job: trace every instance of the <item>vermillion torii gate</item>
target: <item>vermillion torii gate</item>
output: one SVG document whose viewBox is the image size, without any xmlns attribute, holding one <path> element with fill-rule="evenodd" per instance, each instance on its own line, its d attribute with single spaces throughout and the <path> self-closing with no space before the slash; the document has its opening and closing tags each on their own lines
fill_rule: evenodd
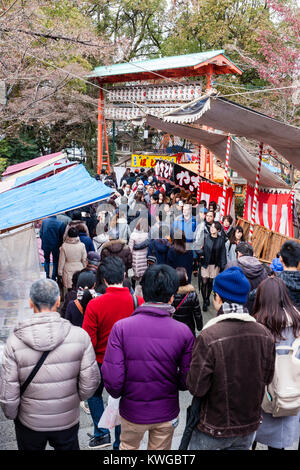
<svg viewBox="0 0 300 470">
<path fill-rule="evenodd" d="M 184 78 L 200 76 L 206 76 L 207 80 L 207 90 L 212 89 L 212 80 L 214 75 L 231 74 L 242 74 L 242 70 L 227 58 L 224 54 L 224 50 L 218 50 L 199 53 L 161 58 L 157 59 L 118 64 L 96 67 L 89 77 L 98 81 L 100 88 L 101 86 L 98 104 L 98 139 L 97 162 L 97 173 L 100 174 L 104 165 L 110 174 L 110 168 L 108 144 L 106 125 L 104 114 L 104 101 L 103 86 L 106 84 L 113 84 L 123 82 L 158 80 L 164 79 L 171 83 L 170 79 L 174 81 L 180 78 Z M 213 180 L 213 160 L 211 152 L 206 149 L 204 151 L 204 158 L 199 159 L 199 172 L 209 174 L 209 178 Z M 103 129 L 106 150 L 106 154 L 103 154 Z"/>
</svg>

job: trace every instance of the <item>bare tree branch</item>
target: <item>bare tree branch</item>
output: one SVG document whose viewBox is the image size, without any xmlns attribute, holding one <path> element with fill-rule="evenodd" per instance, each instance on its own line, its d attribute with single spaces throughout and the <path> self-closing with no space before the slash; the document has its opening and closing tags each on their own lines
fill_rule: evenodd
<svg viewBox="0 0 300 470">
<path fill-rule="evenodd" d="M 99 44 L 94 44 L 89 41 L 85 41 L 73 38 L 60 35 L 55 35 L 47 33 L 42 33 L 20 29 L 16 29 L 14 30 L 10 28 L 2 28 L 2 31 L 8 33 L 13 33 L 17 32 L 33 36 L 42 37 L 47 39 L 51 39 L 56 41 L 61 40 L 80 44 L 91 47 L 99 47 Z"/>
</svg>

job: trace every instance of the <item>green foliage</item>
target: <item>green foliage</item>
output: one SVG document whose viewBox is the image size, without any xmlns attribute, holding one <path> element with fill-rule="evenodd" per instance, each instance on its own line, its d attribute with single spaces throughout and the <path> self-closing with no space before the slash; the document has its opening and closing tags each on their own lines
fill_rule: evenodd
<svg viewBox="0 0 300 470">
<path fill-rule="evenodd" d="M 235 209 L 236 217 L 243 217 L 244 208 L 245 202 L 245 197 L 237 196 L 239 197 L 235 197 Z"/>
<path fill-rule="evenodd" d="M 61 0 L 54 2 L 49 2 L 48 1 L 49 5 L 40 7 L 40 10 L 43 14 L 45 18 L 44 25 L 49 29 L 54 28 L 56 20 L 64 21 L 65 17 L 73 24 L 74 28 L 81 28 L 82 24 L 82 15 L 75 3 L 68 0 Z"/>
<path fill-rule="evenodd" d="M 27 130 L 23 129 L 17 137 L 11 138 L 8 137 L 1 140 L 0 143 L 0 160 L 5 159 L 6 166 L 7 166 L 26 161 L 39 156 L 40 154 L 38 146 L 35 140 L 29 133 Z"/>
<path fill-rule="evenodd" d="M 151 58 L 157 55 L 160 51 L 160 46 L 163 40 L 165 20 L 165 13 L 167 5 L 166 0 L 108 0 L 104 1 L 100 0 L 99 2 L 94 2 L 97 13 L 97 29 L 99 34 L 110 40 L 116 47 L 119 43 L 124 49 L 124 57 L 119 61 L 130 60 L 137 57 L 144 57 Z"/>
<path fill-rule="evenodd" d="M 264 0 L 200 0 L 192 2 L 192 8 L 184 8 L 184 2 L 179 4 L 173 19 L 174 24 L 173 29 L 169 36 L 164 41 L 162 48 L 162 52 L 166 55 L 185 53 L 200 52 L 213 49 L 227 49 L 228 45 L 233 44 L 241 49 L 253 52 L 257 50 L 257 43 L 256 39 L 258 30 L 270 24 L 268 8 L 266 9 Z M 234 60 L 234 58 L 231 53 L 231 59 Z"/>
<path fill-rule="evenodd" d="M 6 158 L 0 158 L 0 175 L 4 172 L 8 165 L 7 160 Z"/>
</svg>

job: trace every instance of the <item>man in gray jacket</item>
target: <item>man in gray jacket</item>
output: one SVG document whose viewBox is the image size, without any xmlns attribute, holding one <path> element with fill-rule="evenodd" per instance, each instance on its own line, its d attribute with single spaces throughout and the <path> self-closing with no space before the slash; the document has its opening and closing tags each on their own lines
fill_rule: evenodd
<svg viewBox="0 0 300 470">
<path fill-rule="evenodd" d="M 89 336 L 83 329 L 74 326 L 67 320 L 61 318 L 60 314 L 56 311 L 60 303 L 59 288 L 55 281 L 48 279 L 35 281 L 31 287 L 29 301 L 34 313 L 31 317 L 18 325 L 8 339 L 4 349 L 0 382 L 0 404 L 6 417 L 14 420 L 17 440 L 19 450 L 44 450 L 48 442 L 56 450 L 79 450 L 78 436 L 80 407 L 80 402 L 91 397 L 99 385 L 100 381 L 100 376 L 93 347 Z M 24 392 L 21 397 L 21 387 L 24 383 L 45 351 L 50 351 L 44 362 Z"/>
</svg>

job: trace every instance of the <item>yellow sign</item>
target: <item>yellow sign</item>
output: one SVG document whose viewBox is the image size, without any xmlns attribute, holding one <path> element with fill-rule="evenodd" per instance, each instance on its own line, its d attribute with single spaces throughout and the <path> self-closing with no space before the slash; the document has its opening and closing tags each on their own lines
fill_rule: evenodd
<svg viewBox="0 0 300 470">
<path fill-rule="evenodd" d="M 141 167 L 154 168 L 156 163 L 156 160 L 159 159 L 169 161 L 176 163 L 177 163 L 180 158 L 180 157 L 176 156 L 156 155 L 140 155 L 132 154 L 131 166 L 134 167 Z"/>
</svg>

